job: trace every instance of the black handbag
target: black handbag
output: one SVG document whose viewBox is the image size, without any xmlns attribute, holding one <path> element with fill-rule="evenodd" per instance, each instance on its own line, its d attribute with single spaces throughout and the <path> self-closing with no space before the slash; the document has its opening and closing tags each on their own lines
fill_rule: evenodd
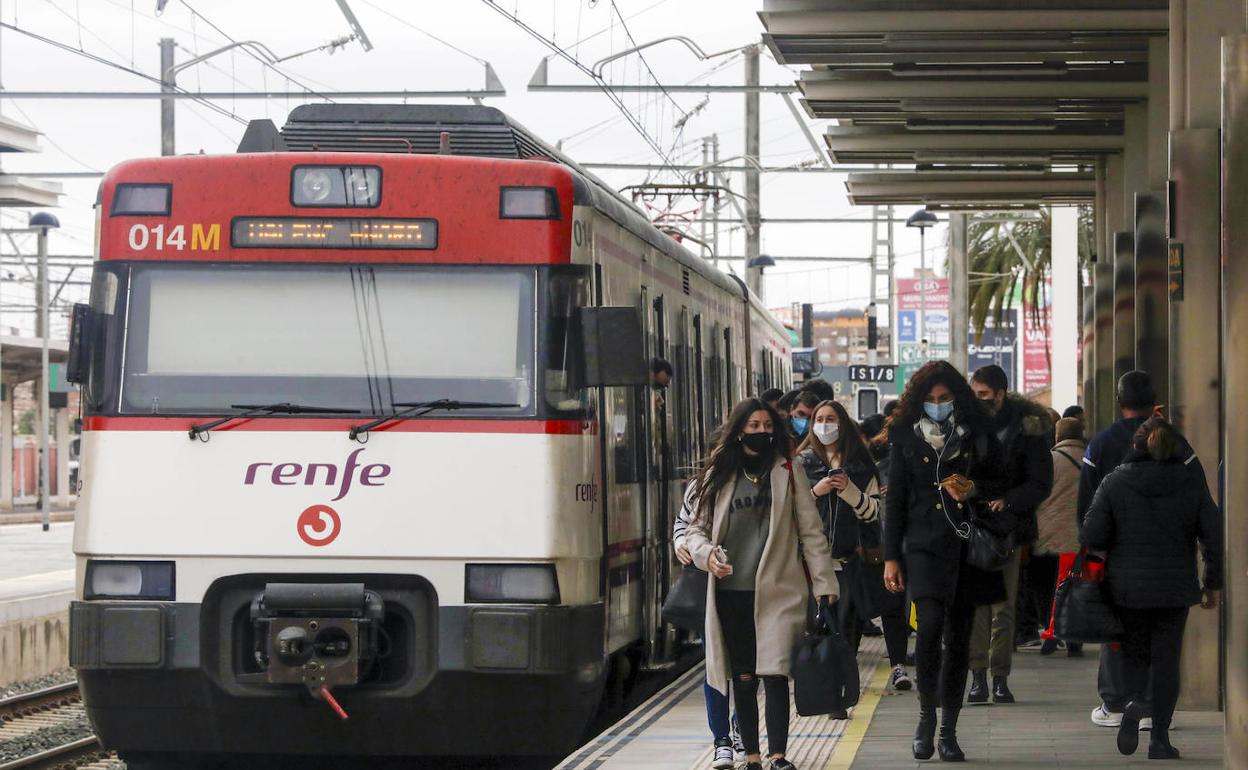
<svg viewBox="0 0 1248 770">
<path fill-rule="evenodd" d="M 1123 634 L 1123 626 L 1117 615 L 1105 583 L 1098 575 L 1094 575 L 1087 569 L 1086 550 L 1081 550 L 1074 564 L 1056 588 L 1054 604 L 1054 632 L 1057 637 L 1068 642 L 1085 643 L 1111 643 L 1120 641 Z"/>
<path fill-rule="evenodd" d="M 674 626 L 701 634 L 704 630 L 706 614 L 706 598 L 708 587 L 708 573 L 692 565 L 683 566 L 682 572 L 668 594 L 661 610 L 661 616 L 664 621 Z"/>
<path fill-rule="evenodd" d="M 967 559 L 968 564 L 979 569 L 989 571 L 1001 571 L 1012 558 L 1015 547 L 1015 537 L 1013 531 L 1001 536 L 983 524 L 973 519 L 969 523 Z"/>
<path fill-rule="evenodd" d="M 826 602 L 821 602 L 813 629 L 809 629 L 795 644 L 791 659 L 791 673 L 794 689 L 794 702 L 799 716 L 823 715 L 847 709 L 857 704 L 860 692 L 859 672 L 855 654 L 841 633 Z"/>
</svg>

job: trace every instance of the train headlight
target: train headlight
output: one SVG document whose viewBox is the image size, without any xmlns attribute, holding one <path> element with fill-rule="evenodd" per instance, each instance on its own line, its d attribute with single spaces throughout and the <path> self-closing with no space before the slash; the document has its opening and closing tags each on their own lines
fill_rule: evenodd
<svg viewBox="0 0 1248 770">
<path fill-rule="evenodd" d="M 558 582 L 554 565 L 548 564 L 467 564 L 466 568 L 465 601 L 471 603 L 558 604 L 560 600 Z"/>
<path fill-rule="evenodd" d="M 549 187 L 502 187 L 500 193 L 500 219 L 524 219 L 557 220 L 561 218 L 558 198 L 555 188 Z"/>
<path fill-rule="evenodd" d="M 175 567 L 173 561 L 117 561 L 89 560 L 87 564 L 84 594 L 84 599 L 116 599 L 173 600 L 175 596 Z"/>
<path fill-rule="evenodd" d="M 356 207 L 371 208 L 379 205 L 381 194 L 381 168 L 373 166 L 297 166 L 292 170 L 291 199 L 293 205 L 303 207 Z"/>
</svg>

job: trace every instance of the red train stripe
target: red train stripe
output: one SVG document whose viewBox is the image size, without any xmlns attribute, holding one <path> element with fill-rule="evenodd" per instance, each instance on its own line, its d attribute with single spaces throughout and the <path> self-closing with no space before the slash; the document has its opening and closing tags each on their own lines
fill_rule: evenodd
<svg viewBox="0 0 1248 770">
<path fill-rule="evenodd" d="M 404 419 L 378 426 L 374 432 L 463 433 L 492 433 L 570 435 L 593 434 L 597 432 L 596 423 L 575 420 L 507 419 L 494 420 L 478 419 L 467 420 L 453 419 Z M 242 431 L 279 432 L 339 431 L 346 433 L 352 426 L 368 421 L 369 417 L 320 419 L 314 418 L 253 417 L 240 419 L 213 429 L 213 432 Z M 84 419 L 84 429 L 95 431 L 156 431 L 187 432 L 192 425 L 211 421 L 214 417 L 189 418 L 185 417 L 123 416 L 115 417 L 94 416 Z"/>
</svg>

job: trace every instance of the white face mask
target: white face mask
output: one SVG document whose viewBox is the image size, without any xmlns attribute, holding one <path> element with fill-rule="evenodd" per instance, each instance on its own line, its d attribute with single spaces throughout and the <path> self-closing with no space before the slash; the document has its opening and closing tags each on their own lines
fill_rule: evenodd
<svg viewBox="0 0 1248 770">
<path fill-rule="evenodd" d="M 837 441 L 839 434 L 839 423 L 817 423 L 813 427 L 813 431 L 817 439 L 824 445 L 830 445 Z"/>
</svg>

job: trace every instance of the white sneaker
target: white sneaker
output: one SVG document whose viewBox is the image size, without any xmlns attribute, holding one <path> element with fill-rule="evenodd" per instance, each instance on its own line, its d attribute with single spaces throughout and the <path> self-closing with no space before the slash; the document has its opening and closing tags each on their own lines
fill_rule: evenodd
<svg viewBox="0 0 1248 770">
<path fill-rule="evenodd" d="M 731 770 L 735 764 L 735 760 L 733 751 L 730 741 L 724 740 L 716 742 L 713 758 L 711 766 L 714 770 Z"/>
<path fill-rule="evenodd" d="M 1111 712 L 1106 709 L 1104 703 L 1097 706 L 1091 713 L 1091 721 L 1098 726 L 1116 728 L 1120 726 L 1124 715 L 1120 712 Z"/>
<path fill-rule="evenodd" d="M 1142 731 L 1151 731 L 1153 727 L 1153 721 L 1151 717 L 1144 717 L 1140 719 L 1139 730 Z"/>
<path fill-rule="evenodd" d="M 896 665 L 893 669 L 890 679 L 890 685 L 894 690 L 901 691 L 907 691 L 911 689 L 913 685 L 912 681 L 903 665 Z"/>
</svg>

